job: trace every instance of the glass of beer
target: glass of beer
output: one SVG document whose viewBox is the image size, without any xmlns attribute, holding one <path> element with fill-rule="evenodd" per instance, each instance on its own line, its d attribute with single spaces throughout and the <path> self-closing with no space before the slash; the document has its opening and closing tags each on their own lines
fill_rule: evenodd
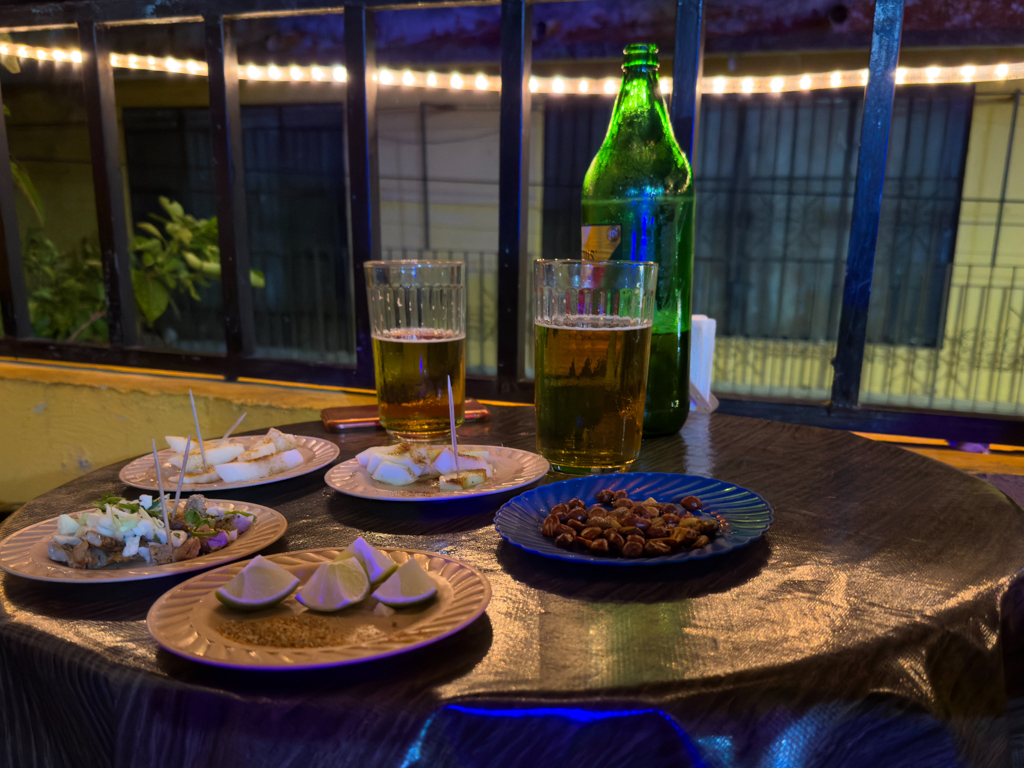
<svg viewBox="0 0 1024 768">
<path fill-rule="evenodd" d="M 380 421 L 390 434 L 404 440 L 431 440 L 449 435 L 449 404 L 447 382 L 450 375 L 457 426 L 464 421 L 465 365 L 465 311 L 464 268 L 462 262 L 397 260 L 365 262 L 367 293 Z"/>
<path fill-rule="evenodd" d="M 649 262 L 552 260 L 535 261 L 535 398 L 538 450 L 557 471 L 574 474 L 595 474 L 623 470 L 637 459 L 641 444 L 658 265 Z"/>
</svg>

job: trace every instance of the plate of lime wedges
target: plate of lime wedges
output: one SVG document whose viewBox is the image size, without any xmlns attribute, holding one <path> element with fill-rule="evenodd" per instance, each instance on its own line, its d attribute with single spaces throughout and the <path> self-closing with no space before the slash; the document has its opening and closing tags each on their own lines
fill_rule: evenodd
<svg viewBox="0 0 1024 768">
<path fill-rule="evenodd" d="M 373 547 L 360 538 L 346 547 L 309 550 L 255 558 L 216 569 L 184 582 L 160 597 L 149 611 L 146 624 L 155 641 L 167 651 L 193 661 L 220 667 L 260 670 L 302 670 L 347 665 L 391 656 L 434 643 L 468 626 L 484 612 L 492 594 L 488 581 L 476 568 L 447 556 L 418 550 Z"/>
</svg>

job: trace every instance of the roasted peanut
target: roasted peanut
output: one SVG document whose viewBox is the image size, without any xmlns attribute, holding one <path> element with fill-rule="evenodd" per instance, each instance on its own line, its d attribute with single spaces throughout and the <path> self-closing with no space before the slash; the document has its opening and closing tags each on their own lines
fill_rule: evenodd
<svg viewBox="0 0 1024 768">
<path fill-rule="evenodd" d="M 586 509 L 586 505 L 581 499 L 577 498 L 572 498 L 567 503 L 568 508 L 571 509 L 578 507 Z"/>
<path fill-rule="evenodd" d="M 628 493 L 623 490 L 617 490 L 619 491 L 614 491 L 613 496 L 614 500 L 624 499 L 628 498 Z"/>
<path fill-rule="evenodd" d="M 555 540 L 555 545 L 561 548 L 567 549 L 571 549 L 576 538 L 570 534 L 560 534 Z"/>
<path fill-rule="evenodd" d="M 601 536 L 602 529 L 596 526 L 592 526 L 586 528 L 579 533 L 579 537 L 589 540 L 593 540 Z"/>
<path fill-rule="evenodd" d="M 592 541 L 588 539 L 584 539 L 578 535 L 575 539 L 575 543 L 589 550 L 592 544 Z"/>
<path fill-rule="evenodd" d="M 574 537 L 576 532 L 569 526 L 565 524 L 559 524 L 556 529 L 556 536 L 564 534 L 568 534 Z"/>
<path fill-rule="evenodd" d="M 600 538 L 592 541 L 590 548 L 591 553 L 600 554 L 605 554 L 609 553 L 609 543 L 606 539 Z"/>
<path fill-rule="evenodd" d="M 627 498 L 617 498 L 613 503 L 613 508 L 632 508 L 634 505 L 632 501 Z"/>
<path fill-rule="evenodd" d="M 642 547 L 646 542 L 643 536 L 633 534 L 626 538 L 627 543 L 630 542 L 639 543 Z"/>
<path fill-rule="evenodd" d="M 590 526 L 598 527 L 603 529 L 612 527 L 612 518 L 591 515 L 587 521 L 588 528 Z"/>
<path fill-rule="evenodd" d="M 641 533 L 639 529 L 634 526 L 625 526 L 625 525 L 618 530 L 619 534 L 625 537 L 632 535 L 638 535 Z"/>
<path fill-rule="evenodd" d="M 593 517 L 594 516 L 599 516 L 603 517 L 608 515 L 610 513 L 603 506 L 595 505 L 588 510 L 588 514 Z"/>
<path fill-rule="evenodd" d="M 674 549 L 681 544 L 675 539 L 671 537 L 662 537 L 664 538 L 653 539 L 649 540 L 655 542 L 660 542 L 666 544 L 670 549 Z"/>
<path fill-rule="evenodd" d="M 698 497 L 690 495 L 682 499 L 680 503 L 683 508 L 689 511 L 694 511 L 702 509 L 702 503 Z"/>
<path fill-rule="evenodd" d="M 596 501 L 600 504 L 610 504 L 615 500 L 614 492 L 609 489 L 600 490 L 596 495 Z"/>
<path fill-rule="evenodd" d="M 605 538 L 614 549 L 621 552 L 625 544 L 623 537 L 611 529 L 607 529 L 604 534 Z"/>
<path fill-rule="evenodd" d="M 651 508 L 641 504 L 635 504 L 632 508 L 632 513 L 645 518 L 651 518 L 657 516 L 656 511 L 651 509 Z"/>
<path fill-rule="evenodd" d="M 689 517 L 684 517 L 679 520 L 678 525 L 680 527 L 686 527 L 696 529 L 700 526 L 701 519 L 696 517 L 688 516 Z"/>
<path fill-rule="evenodd" d="M 675 505 L 670 503 L 660 505 L 660 510 L 663 515 L 671 513 L 674 514 L 678 511 Z"/>
<path fill-rule="evenodd" d="M 626 542 L 621 551 L 624 557 L 635 558 L 641 556 L 644 550 L 644 546 L 639 543 L 634 541 Z"/>
<path fill-rule="evenodd" d="M 686 527 L 679 527 L 673 531 L 672 538 L 684 546 L 691 546 L 694 541 L 698 538 L 698 534 L 695 529 Z"/>
<path fill-rule="evenodd" d="M 624 527 L 635 527 L 640 522 L 645 521 L 645 519 L 630 512 L 631 513 L 620 519 L 620 524 Z"/>
<path fill-rule="evenodd" d="M 668 537 L 668 531 L 663 527 L 652 527 L 643 533 L 649 539 L 662 539 Z"/>
<path fill-rule="evenodd" d="M 588 519 L 589 515 L 585 507 L 574 507 L 569 510 L 568 515 L 568 520 L 576 520 L 584 522 Z"/>
<path fill-rule="evenodd" d="M 679 523 L 680 517 L 678 514 L 670 513 L 671 512 L 662 514 L 662 519 L 666 526 L 670 525 L 674 526 Z"/>
<path fill-rule="evenodd" d="M 542 525 L 542 534 L 547 537 L 555 537 L 557 527 L 561 524 L 557 516 L 553 514 L 549 514 L 545 519 Z"/>
<path fill-rule="evenodd" d="M 560 522 L 565 522 L 568 516 L 568 506 L 562 502 L 554 506 L 551 510 L 551 514 L 554 514 L 559 517 Z"/>
<path fill-rule="evenodd" d="M 663 542 L 651 540 L 646 543 L 644 547 L 644 553 L 650 556 L 659 556 L 669 554 L 671 550 L 669 546 Z"/>
<path fill-rule="evenodd" d="M 708 536 L 716 534 L 719 532 L 720 526 L 718 520 L 714 519 L 701 520 L 697 528 L 700 533 Z"/>
<path fill-rule="evenodd" d="M 567 521 L 566 525 L 574 531 L 578 533 L 588 527 L 583 523 L 576 519 L 572 518 Z"/>
<path fill-rule="evenodd" d="M 692 548 L 700 548 L 707 545 L 711 541 L 707 536 L 701 535 L 692 543 Z"/>
</svg>

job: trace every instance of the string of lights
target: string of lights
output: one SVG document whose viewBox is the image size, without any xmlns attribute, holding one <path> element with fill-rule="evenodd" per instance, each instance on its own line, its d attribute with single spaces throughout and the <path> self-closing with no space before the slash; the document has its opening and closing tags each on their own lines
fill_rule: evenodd
<svg viewBox="0 0 1024 768">
<path fill-rule="evenodd" d="M 701 92 L 715 94 L 741 93 L 745 94 L 794 92 L 865 86 L 868 80 L 868 69 L 860 69 L 796 75 L 756 77 L 704 77 L 701 82 Z M 970 65 L 947 67 L 901 67 L 896 70 L 896 84 L 977 83 L 1024 79 L 1024 62 L 979 66 Z M 500 91 L 500 77 L 481 74 L 442 73 L 381 68 L 373 76 L 381 86 L 478 91 Z M 286 66 L 250 64 L 239 66 L 238 77 L 243 80 L 279 82 L 342 83 L 348 79 L 345 66 Z M 119 68 L 199 76 L 208 75 L 207 63 L 194 60 L 110 53 L 111 66 Z M 558 94 L 618 93 L 620 78 L 573 78 L 555 77 L 530 77 L 529 86 L 533 93 Z M 81 64 L 82 54 L 77 50 L 51 49 L 12 44 L 0 44 L 0 55 L 11 55 L 19 58 L 73 65 Z M 660 88 L 663 93 L 671 93 L 672 77 L 661 77 Z"/>
</svg>

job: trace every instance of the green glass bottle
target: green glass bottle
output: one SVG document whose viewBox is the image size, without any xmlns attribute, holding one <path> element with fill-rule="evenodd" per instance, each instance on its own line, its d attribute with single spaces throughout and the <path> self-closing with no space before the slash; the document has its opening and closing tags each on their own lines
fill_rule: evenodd
<svg viewBox="0 0 1024 768">
<path fill-rule="evenodd" d="M 653 330 L 648 377 L 644 427 L 644 436 L 672 434 L 682 428 L 689 411 L 689 368 L 694 236 L 694 188 L 689 161 L 676 141 L 659 88 L 657 50 L 654 44 L 631 44 L 624 49 L 623 79 L 606 136 L 585 177 L 582 195 L 583 259 L 653 261 L 659 265 L 655 320 Z"/>
</svg>

